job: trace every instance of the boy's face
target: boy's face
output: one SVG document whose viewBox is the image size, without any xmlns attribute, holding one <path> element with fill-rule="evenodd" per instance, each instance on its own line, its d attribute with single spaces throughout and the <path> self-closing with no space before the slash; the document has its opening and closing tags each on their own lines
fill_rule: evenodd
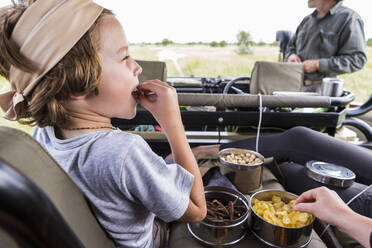
<svg viewBox="0 0 372 248">
<path fill-rule="evenodd" d="M 100 43 L 99 53 L 101 61 L 102 71 L 102 79 L 98 87 L 99 92 L 98 96 L 93 95 L 89 96 L 90 105 L 100 114 L 110 118 L 113 117 L 117 117 L 130 119 L 134 117 L 136 113 L 136 100 L 132 95 L 133 90 L 138 86 L 138 75 L 142 72 L 142 68 L 129 56 L 128 43 L 126 36 L 123 29 L 120 24 L 114 16 L 108 15 L 102 19 L 102 22 L 99 26 L 99 45 Z"/>
</svg>

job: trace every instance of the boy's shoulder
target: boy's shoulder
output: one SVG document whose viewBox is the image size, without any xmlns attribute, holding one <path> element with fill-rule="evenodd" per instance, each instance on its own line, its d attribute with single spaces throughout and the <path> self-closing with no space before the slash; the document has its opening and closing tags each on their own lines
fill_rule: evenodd
<svg viewBox="0 0 372 248">
<path fill-rule="evenodd" d="M 109 154 L 112 153 L 116 153 L 121 150 L 128 151 L 132 150 L 132 148 L 140 146 L 148 146 L 144 139 L 138 135 L 122 131 L 120 129 L 108 131 L 102 131 L 89 133 L 81 135 L 71 139 L 65 140 L 60 140 L 56 138 L 53 127 L 48 127 L 42 128 L 36 127 L 34 130 L 33 137 L 37 140 L 43 145 L 52 147 L 58 150 L 66 150 L 81 149 L 85 147 L 89 147 L 93 150 L 97 153 L 101 153 L 101 151 Z"/>
<path fill-rule="evenodd" d="M 100 149 L 105 151 L 108 153 L 116 153 L 120 151 L 124 151 L 129 152 L 135 148 L 149 145 L 146 142 L 141 136 L 134 134 L 122 131 L 118 129 L 113 131 L 104 132 L 97 134 L 95 141 L 93 145 L 100 147 Z"/>
</svg>

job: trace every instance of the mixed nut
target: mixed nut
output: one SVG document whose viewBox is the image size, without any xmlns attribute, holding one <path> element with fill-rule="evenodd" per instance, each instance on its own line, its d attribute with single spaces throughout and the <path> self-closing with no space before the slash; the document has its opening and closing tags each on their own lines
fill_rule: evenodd
<svg viewBox="0 0 372 248">
<path fill-rule="evenodd" d="M 246 151 L 242 151 L 236 150 L 238 151 L 229 151 L 221 155 L 221 158 L 225 160 L 226 162 L 241 165 L 246 165 L 246 166 L 258 164 L 264 162 L 254 154 Z"/>
</svg>

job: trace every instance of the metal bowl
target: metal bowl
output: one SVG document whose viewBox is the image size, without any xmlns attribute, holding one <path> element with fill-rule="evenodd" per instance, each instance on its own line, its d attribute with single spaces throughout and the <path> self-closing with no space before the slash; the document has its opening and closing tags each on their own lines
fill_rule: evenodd
<svg viewBox="0 0 372 248">
<path fill-rule="evenodd" d="M 278 226 L 270 223 L 265 220 L 258 215 L 252 208 L 252 200 L 254 199 L 263 200 L 267 201 L 271 199 L 273 195 L 280 196 L 282 200 L 287 203 L 291 200 L 295 200 L 298 196 L 294 194 L 288 192 L 275 190 L 264 190 L 255 193 L 250 197 L 249 201 L 250 211 L 249 221 L 249 226 L 253 234 L 260 240 L 266 244 L 273 247 L 285 247 L 289 248 L 306 247 L 310 243 L 311 239 L 311 235 L 313 223 L 315 219 L 314 217 L 313 220 L 309 225 L 297 228 L 290 228 Z"/>
<path fill-rule="evenodd" d="M 214 223 L 206 219 L 200 222 L 194 223 L 188 223 L 187 226 L 189 231 L 194 238 L 204 245 L 211 247 L 229 247 L 234 245 L 238 242 L 243 239 L 247 232 L 248 228 L 247 221 L 249 213 L 249 206 L 248 201 L 245 196 L 238 192 L 229 188 L 213 186 L 208 186 L 210 187 L 205 187 L 205 194 L 206 200 L 211 201 L 216 199 L 223 203 L 237 199 L 237 203 L 244 204 L 247 210 L 240 218 L 233 221 L 227 225 L 222 225 Z"/>
<path fill-rule="evenodd" d="M 222 165 L 221 169 L 221 173 L 227 177 L 237 188 L 240 192 L 245 193 L 252 193 L 262 188 L 262 168 L 264 161 L 264 157 L 260 154 L 254 151 L 246 149 L 234 148 L 228 148 L 220 151 L 218 155 L 219 160 Z M 248 152 L 253 154 L 262 161 L 261 162 L 249 165 L 242 165 L 228 162 L 224 159 L 224 155 L 233 152 L 237 152 L 241 153 L 244 152 Z"/>
<path fill-rule="evenodd" d="M 251 150 L 246 149 L 234 148 L 226 148 L 228 149 L 224 149 L 219 152 L 218 155 L 220 163 L 232 169 L 243 171 L 248 170 L 253 170 L 261 167 L 264 161 L 264 157 L 261 154 Z M 262 161 L 262 162 L 249 165 L 242 165 L 228 162 L 222 157 L 226 154 L 232 152 L 241 152 L 239 153 L 247 152 L 253 154 Z"/>
</svg>

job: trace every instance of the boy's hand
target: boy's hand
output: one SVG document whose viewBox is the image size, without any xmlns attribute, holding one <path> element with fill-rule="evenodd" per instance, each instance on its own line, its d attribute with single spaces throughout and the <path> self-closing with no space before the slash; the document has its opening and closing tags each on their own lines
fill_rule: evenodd
<svg viewBox="0 0 372 248">
<path fill-rule="evenodd" d="M 149 80 L 138 85 L 138 89 L 143 93 L 139 97 L 140 104 L 152 114 L 157 121 L 165 131 L 165 132 L 171 128 L 182 127 L 182 123 L 181 118 L 176 90 L 176 89 L 170 86 L 166 83 L 159 80 Z"/>
</svg>

